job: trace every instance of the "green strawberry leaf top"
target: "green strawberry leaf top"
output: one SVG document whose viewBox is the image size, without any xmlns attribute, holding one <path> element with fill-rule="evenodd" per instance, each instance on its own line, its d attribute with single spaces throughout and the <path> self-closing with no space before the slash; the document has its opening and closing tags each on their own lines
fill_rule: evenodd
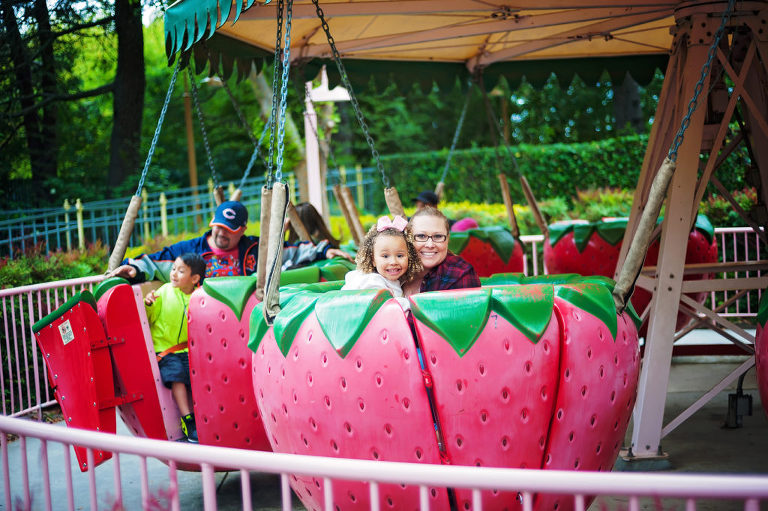
<svg viewBox="0 0 768 511">
<path fill-rule="evenodd" d="M 492 310 L 504 318 L 513 325 L 531 341 L 536 344 L 550 322 L 554 305 L 554 289 L 552 285 L 531 284 L 496 288 L 492 288 Z"/>
<path fill-rule="evenodd" d="M 579 274 L 574 273 L 564 274 L 545 274 L 533 276 L 526 276 L 522 273 L 501 273 L 486 277 L 480 277 L 481 285 L 486 286 L 511 285 L 532 284 L 559 284 L 577 281 L 582 278 Z"/>
<path fill-rule="evenodd" d="M 248 300 L 255 290 L 257 283 L 257 276 L 251 276 L 247 277 L 237 276 L 235 277 L 220 277 L 203 280 L 203 289 L 212 297 L 226 305 L 234 312 L 239 321 L 242 317 L 243 311 Z"/>
<path fill-rule="evenodd" d="M 319 298 L 315 305 L 316 316 L 323 332 L 338 354 L 343 358 L 347 355 L 374 316 L 385 302 L 393 297 L 390 291 L 382 289 L 367 289 L 365 290 L 348 290 L 324 295 Z"/>
<path fill-rule="evenodd" d="M 279 314 L 275 317 L 273 327 L 274 336 L 278 346 L 283 355 L 287 356 L 293 341 L 299 329 L 305 320 L 313 310 L 316 302 L 320 295 L 315 293 L 297 293 L 284 305 Z"/>
<path fill-rule="evenodd" d="M 706 216 L 702 214 L 698 214 L 694 226 L 694 228 L 703 234 L 711 245 L 715 234 L 714 227 L 711 222 Z"/>
<path fill-rule="evenodd" d="M 583 282 L 556 286 L 555 291 L 556 296 L 593 315 L 605 324 L 609 330 L 615 341 L 617 331 L 617 316 L 614 301 L 610 289 L 602 283 L 592 282 Z"/>
<path fill-rule="evenodd" d="M 281 272 L 280 279 L 280 286 L 302 283 L 312 283 L 320 281 L 320 268 L 316 266 L 307 266 L 300 268 L 287 270 Z"/>
<path fill-rule="evenodd" d="M 320 276 L 327 281 L 343 281 L 347 272 L 351 270 L 345 265 L 339 264 L 328 264 L 320 267 Z"/>
<path fill-rule="evenodd" d="M 477 339 L 485 326 L 490 313 L 491 288 L 482 288 L 465 291 L 461 293 L 460 306 L 456 305 L 457 297 L 455 293 L 430 292 L 411 296 L 413 314 L 419 320 L 444 338 L 455 350 L 461 356 L 467 352 Z"/>
<path fill-rule="evenodd" d="M 456 254 L 460 254 L 469 242 L 470 237 L 474 237 L 490 244 L 503 261 L 508 262 L 513 252 L 516 241 L 508 228 L 501 226 L 493 226 L 489 227 L 482 227 L 459 232 L 451 232 L 449 240 L 449 250 Z"/>
<path fill-rule="evenodd" d="M 249 338 L 247 346 L 255 353 L 256 353 L 261 342 L 269 327 L 263 313 L 264 302 L 259 302 L 254 308 L 249 319 Z"/>
<path fill-rule="evenodd" d="M 549 233 L 550 245 L 555 246 L 568 232 L 573 232 L 574 238 L 574 242 L 579 252 L 583 251 L 592 235 L 595 231 L 603 240 L 614 246 L 622 240 L 627 226 L 628 219 L 622 218 L 609 220 L 594 222 L 583 222 L 579 221 L 563 222 L 558 222 L 549 226 Z"/>
<path fill-rule="evenodd" d="M 768 290 L 763 292 L 758 308 L 757 317 L 757 321 L 760 326 L 764 328 L 768 319 Z"/>
<path fill-rule="evenodd" d="M 101 297 L 104 294 L 110 289 L 118 285 L 123 284 L 128 284 L 128 281 L 126 279 L 119 277 L 111 277 L 102 281 L 94 288 L 93 293 L 93 297 L 97 302 Z"/>
</svg>

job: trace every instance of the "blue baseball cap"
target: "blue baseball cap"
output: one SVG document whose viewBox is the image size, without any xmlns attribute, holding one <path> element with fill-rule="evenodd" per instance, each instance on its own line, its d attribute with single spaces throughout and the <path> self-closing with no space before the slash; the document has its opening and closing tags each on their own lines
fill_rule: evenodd
<svg viewBox="0 0 768 511">
<path fill-rule="evenodd" d="M 247 209 L 242 203 L 235 201 L 226 201 L 217 207 L 214 218 L 209 225 L 212 226 L 217 225 L 225 228 L 230 231 L 234 232 L 246 228 L 248 217 L 248 213 Z"/>
</svg>

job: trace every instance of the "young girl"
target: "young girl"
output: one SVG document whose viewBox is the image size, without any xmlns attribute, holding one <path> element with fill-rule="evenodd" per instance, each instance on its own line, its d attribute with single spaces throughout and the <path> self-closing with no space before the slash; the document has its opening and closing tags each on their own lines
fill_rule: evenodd
<svg viewBox="0 0 768 511">
<path fill-rule="evenodd" d="M 392 220 L 385 216 L 379 219 L 376 225 L 371 228 L 362 241 L 356 257 L 357 269 L 346 274 L 343 290 L 362 289 L 389 289 L 405 311 L 410 309 L 409 301 L 403 296 L 401 284 L 407 282 L 416 274 L 424 270 L 414 247 L 412 234 L 407 228 L 407 221 L 398 215 Z"/>
<path fill-rule="evenodd" d="M 189 442 L 198 443 L 198 438 L 195 420 L 187 393 L 190 383 L 188 349 L 187 313 L 190 297 L 205 275 L 206 264 L 203 258 L 195 253 L 185 253 L 175 259 L 170 274 L 170 282 L 145 296 L 145 305 L 154 347 L 156 351 L 161 378 L 165 386 L 171 389 L 172 394 L 182 416 L 181 421 L 182 429 Z"/>
</svg>

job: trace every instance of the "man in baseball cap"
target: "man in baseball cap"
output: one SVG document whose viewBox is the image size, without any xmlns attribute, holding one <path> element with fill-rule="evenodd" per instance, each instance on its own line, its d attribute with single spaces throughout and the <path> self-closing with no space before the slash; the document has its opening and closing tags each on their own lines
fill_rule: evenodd
<svg viewBox="0 0 768 511">
<path fill-rule="evenodd" d="M 251 275 L 256 272 L 259 238 L 245 234 L 248 218 L 247 208 L 241 203 L 236 201 L 227 201 L 218 206 L 210 223 L 211 230 L 201 236 L 170 245 L 155 253 L 141 255 L 134 259 L 127 259 L 110 275 L 123 277 L 135 284 L 148 280 L 160 280 L 166 282 L 173 262 L 179 255 L 190 252 L 200 254 L 206 262 L 206 277 Z M 329 247 L 327 239 L 316 244 L 305 242 L 297 244 L 286 244 L 283 251 L 283 269 L 307 264 L 317 260 L 339 256 L 351 259 L 349 255 L 337 249 Z"/>
<path fill-rule="evenodd" d="M 413 201 L 417 210 L 421 209 L 425 206 L 430 206 L 436 208 L 438 204 L 439 200 L 438 196 L 434 192 L 426 190 L 419 193 L 417 197 L 413 199 Z"/>
</svg>

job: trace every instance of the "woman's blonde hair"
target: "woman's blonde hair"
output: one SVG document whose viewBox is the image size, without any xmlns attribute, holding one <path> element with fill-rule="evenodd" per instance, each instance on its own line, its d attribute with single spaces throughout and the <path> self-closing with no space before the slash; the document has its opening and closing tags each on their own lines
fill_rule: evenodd
<svg viewBox="0 0 768 511">
<path fill-rule="evenodd" d="M 418 217 L 425 216 L 430 216 L 438 218 L 442 220 L 445 224 L 447 234 L 450 235 L 450 223 L 448 219 L 441 211 L 434 207 L 427 205 L 418 210 L 412 215 L 408 224 L 408 228 L 412 230 L 413 220 Z"/>
<path fill-rule="evenodd" d="M 378 232 L 377 225 L 373 225 L 362 240 L 355 259 L 358 270 L 364 273 L 371 273 L 375 272 L 375 266 L 373 261 L 375 240 L 381 236 L 390 236 L 401 237 L 405 240 L 408 254 L 408 266 L 406 272 L 398 279 L 401 284 L 412 280 L 414 276 L 424 270 L 419 256 L 413 244 L 413 236 L 411 231 L 408 227 L 404 231 L 400 231 L 394 228 L 387 228 Z"/>
</svg>

